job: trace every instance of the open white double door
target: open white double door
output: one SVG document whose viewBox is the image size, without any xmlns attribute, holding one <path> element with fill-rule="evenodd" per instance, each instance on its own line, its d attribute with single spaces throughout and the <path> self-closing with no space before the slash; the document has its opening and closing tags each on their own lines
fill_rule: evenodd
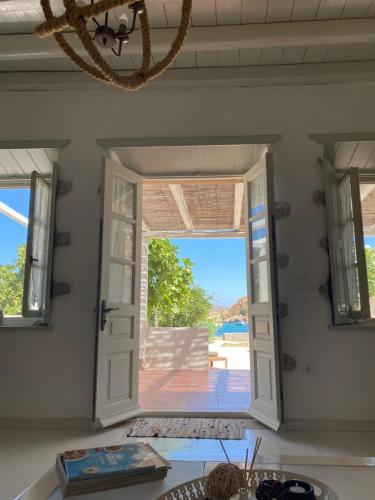
<svg viewBox="0 0 375 500">
<path fill-rule="evenodd" d="M 138 392 L 140 314 L 140 280 L 142 225 L 142 178 L 123 166 L 110 160 L 104 160 L 102 187 L 101 262 L 98 307 L 94 421 L 104 427 L 124 420 L 139 413 Z M 273 204 L 272 161 L 271 153 L 267 153 L 245 176 L 245 197 L 247 252 L 247 269 L 249 308 L 251 387 L 252 402 L 249 414 L 273 429 L 278 429 L 281 418 L 281 410 L 277 316 L 277 278 L 275 269 L 272 208 Z"/>
</svg>

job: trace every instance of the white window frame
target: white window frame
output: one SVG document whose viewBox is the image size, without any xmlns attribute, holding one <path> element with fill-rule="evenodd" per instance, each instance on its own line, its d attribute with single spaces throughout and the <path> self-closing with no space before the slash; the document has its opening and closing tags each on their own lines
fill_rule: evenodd
<svg viewBox="0 0 375 500">
<path fill-rule="evenodd" d="M 360 195 L 360 184 L 369 183 L 375 183 L 375 170 L 351 168 L 344 170 L 334 169 L 327 159 L 324 159 L 323 164 L 325 171 L 326 207 L 326 211 L 328 238 L 330 253 L 330 270 L 334 327 L 343 328 L 350 326 L 355 329 L 359 326 L 368 326 L 373 328 L 375 324 L 375 318 L 370 317 L 369 297 L 367 275 L 367 266 L 365 256 L 365 251 L 363 227 L 362 210 Z M 337 201 L 328 188 L 327 173 L 327 166 L 332 168 L 335 173 L 338 185 L 347 177 L 350 181 L 350 190 L 352 206 L 353 224 L 356 255 L 357 259 L 356 263 L 358 276 L 358 281 L 361 309 L 360 313 L 351 313 L 350 310 L 345 314 L 339 310 L 338 302 L 339 284 L 339 277 L 340 269 L 338 269 L 335 252 L 337 243 L 337 230 L 335 230 L 335 223 L 337 227 L 337 222 L 334 218 L 334 205 Z M 346 298 L 349 304 L 349 297 Z M 337 196 L 339 196 L 338 189 Z"/>
<path fill-rule="evenodd" d="M 13 328 L 28 328 L 33 325 L 43 327 L 48 326 L 50 313 L 53 255 L 53 249 L 55 226 L 55 211 L 58 175 L 58 165 L 54 163 L 53 170 L 50 175 L 46 175 L 33 172 L 31 177 L 22 177 L 12 176 L 0 178 L 0 188 L 7 189 L 30 188 L 30 201 L 28 217 L 29 221 L 26 245 L 25 268 L 25 275 L 23 287 L 23 293 L 22 316 L 16 317 L 5 316 L 3 325 L 0 325 L 0 329 Z M 29 260 L 32 241 L 30 237 L 30 228 L 32 228 L 32 212 L 31 208 L 33 203 L 32 180 L 33 176 L 41 179 L 49 184 L 51 188 L 51 195 L 49 207 L 49 225 L 48 242 L 46 246 L 48 254 L 45 275 L 45 287 L 43 301 L 43 306 L 41 310 L 29 312 L 25 307 L 25 298 L 28 291 L 28 276 L 30 276 L 30 269 Z"/>
</svg>

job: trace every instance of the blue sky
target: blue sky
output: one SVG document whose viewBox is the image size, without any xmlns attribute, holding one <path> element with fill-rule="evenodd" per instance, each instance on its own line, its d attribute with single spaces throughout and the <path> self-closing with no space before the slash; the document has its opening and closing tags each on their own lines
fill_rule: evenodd
<svg viewBox="0 0 375 500">
<path fill-rule="evenodd" d="M 18 223 L 1 213 L 0 214 L 0 232 L 1 236 L 0 255 L 0 264 L 5 264 L 12 263 L 16 257 L 16 250 L 19 245 L 26 243 L 27 233 L 27 228 Z M 0 201 L 6 204 L 28 218 L 29 202 L 29 189 L 0 189 Z"/>
<path fill-rule="evenodd" d="M 365 236 L 364 239 L 365 245 L 372 246 L 370 247 L 375 247 L 375 237 L 373 236 Z"/>
<path fill-rule="evenodd" d="M 205 289 L 208 293 L 213 295 L 213 300 L 214 304 L 226 306 L 231 306 L 240 298 L 247 295 L 246 282 L 245 241 L 243 238 L 227 238 L 223 239 L 215 238 L 209 239 L 172 239 L 171 242 L 179 248 L 179 258 L 187 257 L 194 262 L 193 272 L 196 284 Z"/>
</svg>

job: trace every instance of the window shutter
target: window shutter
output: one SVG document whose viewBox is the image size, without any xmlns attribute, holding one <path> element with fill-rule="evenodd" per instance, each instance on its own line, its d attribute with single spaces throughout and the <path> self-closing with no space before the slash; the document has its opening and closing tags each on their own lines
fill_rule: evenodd
<svg viewBox="0 0 375 500">
<path fill-rule="evenodd" d="M 334 324 L 348 324 L 357 319 L 363 319 L 369 317 L 369 304 L 366 266 L 363 239 L 363 234 L 358 175 L 356 169 L 350 168 L 340 179 L 337 172 L 327 159 L 323 159 L 323 166 L 326 200 L 326 212 L 332 291 Z"/>
<path fill-rule="evenodd" d="M 49 306 L 50 284 L 52 261 L 53 236 L 54 220 L 54 204 L 56 189 L 57 177 L 56 173 L 57 167 L 55 167 L 52 181 L 46 182 L 36 171 L 32 172 L 29 213 L 29 220 L 27 240 L 24 285 L 23 308 L 23 317 L 39 317 L 44 322 L 47 316 L 47 310 Z"/>
<path fill-rule="evenodd" d="M 326 199 L 326 219 L 328 236 L 329 248 L 330 269 L 332 290 L 333 308 L 333 318 L 335 324 L 344 324 L 349 322 L 349 303 L 347 286 L 347 282 L 344 270 L 344 254 L 340 226 L 341 213 L 340 204 L 340 197 L 336 173 L 336 171 L 327 159 L 323 159 L 323 169 Z"/>
<path fill-rule="evenodd" d="M 366 319 L 370 317 L 370 306 L 369 297 L 366 258 L 365 251 L 362 213 L 359 177 L 357 168 L 349 168 L 349 173 L 351 194 L 353 226 L 356 259 L 356 263 L 360 303 L 359 313 L 358 317 L 362 319 Z"/>
</svg>

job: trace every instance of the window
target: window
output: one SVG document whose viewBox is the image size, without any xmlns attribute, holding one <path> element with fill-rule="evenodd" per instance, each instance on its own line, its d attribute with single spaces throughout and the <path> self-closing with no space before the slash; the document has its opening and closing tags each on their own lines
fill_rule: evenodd
<svg viewBox="0 0 375 500">
<path fill-rule="evenodd" d="M 369 172 L 364 172 L 356 168 L 349 168 L 344 171 L 335 170 L 333 166 L 325 158 L 323 165 L 326 199 L 326 210 L 329 248 L 331 293 L 334 324 L 351 324 L 368 320 L 375 319 L 375 176 Z"/>
<path fill-rule="evenodd" d="M 33 170 L 30 178 L 0 178 L 0 232 L 1 236 L 0 267 L 0 326 L 18 326 L 43 325 L 48 324 L 54 226 L 54 210 L 57 180 L 57 166 L 51 174 L 43 175 Z"/>
</svg>

